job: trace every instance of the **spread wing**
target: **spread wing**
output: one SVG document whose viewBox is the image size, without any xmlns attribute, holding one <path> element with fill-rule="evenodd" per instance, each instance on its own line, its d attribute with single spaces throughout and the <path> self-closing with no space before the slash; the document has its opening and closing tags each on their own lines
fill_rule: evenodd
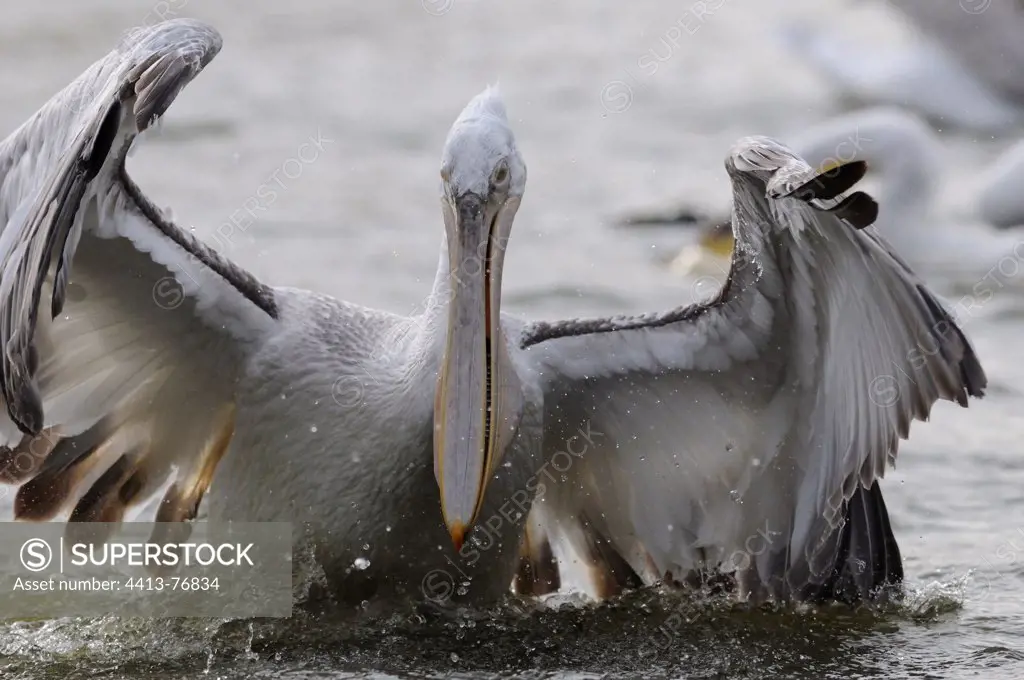
<svg viewBox="0 0 1024 680">
<path fill-rule="evenodd" d="M 138 134 L 164 113 L 175 97 L 219 51 L 222 40 L 214 28 L 194 20 L 173 20 L 129 33 L 116 49 L 98 61 L 0 145 L 0 344 L 0 393 L 4 407 L 0 422 L 0 481 L 20 485 L 15 501 L 16 518 L 42 520 L 67 515 L 71 521 L 121 521 L 127 510 L 166 486 L 157 521 L 176 521 L 192 516 L 233 431 L 234 386 L 247 351 L 273 327 L 277 310 L 272 292 L 177 226 L 144 196 L 125 171 L 125 155 Z"/>
<path fill-rule="evenodd" d="M 804 599 L 867 596 L 876 586 L 902 578 L 902 567 L 878 484 L 913 419 L 926 419 L 934 402 L 944 398 L 966 406 L 968 396 L 981 396 L 987 379 L 969 343 L 942 304 L 869 225 L 877 215 L 877 205 L 863 192 L 842 196 L 864 173 L 863 163 L 852 163 L 815 177 L 809 166 L 780 144 L 762 137 L 738 142 L 726 164 L 734 188 L 733 229 L 736 242 L 730 277 L 717 298 L 707 303 L 646 316 L 536 324 L 525 332 L 523 346 L 544 380 L 546 454 L 572 461 L 563 483 L 548 487 L 539 505 L 550 530 L 574 542 L 578 552 L 595 556 L 594 543 L 615 551 L 647 582 L 665 576 L 681 582 L 709 569 L 732 573 L 749 596 Z"/>
</svg>

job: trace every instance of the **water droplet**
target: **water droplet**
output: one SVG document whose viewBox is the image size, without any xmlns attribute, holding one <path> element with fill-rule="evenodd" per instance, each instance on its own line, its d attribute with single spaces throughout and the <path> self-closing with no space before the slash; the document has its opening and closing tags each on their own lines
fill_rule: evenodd
<svg viewBox="0 0 1024 680">
<path fill-rule="evenodd" d="M 729 494 L 733 501 L 738 503 L 742 503 L 742 499 L 740 493 L 736 490 L 730 490 Z"/>
<path fill-rule="evenodd" d="M 311 426 L 310 430 L 312 433 L 316 433 L 317 432 L 317 428 L 314 424 L 314 426 Z"/>
<path fill-rule="evenodd" d="M 450 655 L 450 658 L 453 663 L 458 662 L 460 658 L 456 653 L 452 652 Z"/>
<path fill-rule="evenodd" d="M 389 525 L 388 524 L 385 528 L 385 531 L 389 533 L 392 531 L 392 527 Z"/>
<path fill-rule="evenodd" d="M 511 465 L 511 461 L 505 461 L 507 462 L 503 463 L 503 467 L 507 468 L 511 468 L 512 464 Z"/>
<path fill-rule="evenodd" d="M 362 549 L 364 550 L 368 550 L 370 549 L 370 545 L 367 543 L 365 544 L 363 544 Z"/>
<path fill-rule="evenodd" d="M 364 557 L 359 557 L 354 560 L 353 565 L 356 569 L 361 571 L 367 569 L 370 565 L 370 561 Z"/>
<path fill-rule="evenodd" d="M 753 458 L 751 461 L 751 465 L 755 467 L 759 467 L 761 463 L 760 459 L 758 458 Z"/>
<path fill-rule="evenodd" d="M 730 443 L 728 443 L 724 449 L 728 452 L 732 452 L 735 448 L 734 444 Z"/>
</svg>

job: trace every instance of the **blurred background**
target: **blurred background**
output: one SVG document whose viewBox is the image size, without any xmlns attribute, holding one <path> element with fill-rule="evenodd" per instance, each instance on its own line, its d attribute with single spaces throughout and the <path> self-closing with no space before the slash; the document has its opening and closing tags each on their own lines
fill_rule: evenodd
<svg viewBox="0 0 1024 680">
<path fill-rule="evenodd" d="M 0 628 L 0 667 L 10 677 L 77 677 L 108 672 L 125 677 L 194 677 L 196 658 L 221 677 L 389 677 L 388 673 L 508 673 L 541 668 L 569 678 L 599 673 L 708 677 L 1020 677 L 1024 655 L 1024 368 L 1019 349 L 1024 332 L 1024 236 L 1014 232 L 1016 181 L 1013 145 L 1024 133 L 1013 85 L 1016 47 L 1001 46 L 998 35 L 1024 42 L 1024 10 L 1011 0 L 733 0 L 596 2 L 580 1 L 412 0 L 404 2 L 129 0 L 55 1 L 7 6 L 0 28 L 0 130 L 11 131 L 116 42 L 124 30 L 179 15 L 209 20 L 224 36 L 224 50 L 172 106 L 161 130 L 147 135 L 128 165 L 137 182 L 158 204 L 172 206 L 177 219 L 268 284 L 308 288 L 404 314 L 418 309 L 430 291 L 443 232 L 438 203 L 440 151 L 448 128 L 467 101 L 489 84 L 499 83 L 530 176 L 506 262 L 504 302 L 511 311 L 532 318 L 652 311 L 676 306 L 713 293 L 726 274 L 706 245 L 708 225 L 728 216 L 730 189 L 722 164 L 729 147 L 743 135 L 765 134 L 821 155 L 814 163 L 869 154 L 877 189 L 890 238 L 928 281 L 947 296 L 973 340 L 990 377 L 990 397 L 964 410 L 940 403 L 930 424 L 917 424 L 883 485 L 912 593 L 903 609 L 874 618 L 837 621 L 810 614 L 717 614 L 654 645 L 656 626 L 641 622 L 654 607 L 664 619 L 673 610 L 664 601 L 520 619 L 508 614 L 499 628 L 441 625 L 433 634 L 407 622 L 345 634 L 343 645 L 322 630 L 187 627 L 138 630 L 122 623 L 32 622 Z M 876 104 L 889 107 L 873 118 L 850 118 L 815 143 L 816 128 Z M 629 221 L 668 221 L 685 211 L 689 223 L 629 225 Z"/>
</svg>

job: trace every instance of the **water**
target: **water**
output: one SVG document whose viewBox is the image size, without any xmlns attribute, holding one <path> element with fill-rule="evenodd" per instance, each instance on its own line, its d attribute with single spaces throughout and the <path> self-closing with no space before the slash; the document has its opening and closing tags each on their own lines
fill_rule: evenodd
<svg viewBox="0 0 1024 680">
<path fill-rule="evenodd" d="M 632 208 L 676 203 L 686 196 L 705 209 L 719 208 L 729 192 L 722 166 L 725 150 L 740 136 L 755 133 L 785 136 L 840 110 L 827 86 L 764 35 L 788 16 L 837 22 L 879 44 L 902 37 L 884 8 L 814 0 L 705 0 L 694 5 L 643 0 L 621 3 L 462 0 L 392 3 L 242 1 L 206 2 L 61 1 L 8 7 L 0 31 L 0 130 L 10 130 L 114 43 L 121 29 L 153 20 L 161 6 L 213 22 L 224 34 L 224 51 L 174 105 L 162 131 L 128 165 L 142 187 L 265 282 L 311 288 L 403 313 L 419 307 L 433 278 L 441 230 L 437 197 L 440 148 L 448 127 L 465 102 L 490 82 L 499 81 L 531 176 L 507 261 L 505 303 L 527 317 L 583 315 L 665 308 L 692 297 L 694 289 L 653 264 L 676 249 L 682 236 L 612 229 L 612 219 Z M 451 672 L 460 677 L 683 677 L 932 678 L 1017 677 L 1024 671 L 1024 465 L 1019 442 L 1024 426 L 1017 347 L 1024 319 L 1005 291 L 1000 300 L 968 320 L 968 328 L 992 380 L 991 396 L 966 411 L 941 403 L 930 425 L 917 425 L 885 483 L 890 513 L 905 559 L 911 597 L 901 608 L 880 612 L 746 610 L 717 603 L 646 592 L 598 607 L 578 605 L 572 597 L 538 612 L 521 604 L 452 618 L 422 611 L 355 626 L 300 614 L 292 621 L 38 621 L 6 625 L 0 632 L 2 677 L 286 678 L 424 677 Z M 964 207 L 979 164 L 995 155 L 1002 143 L 962 136 L 951 139 L 947 159 L 953 178 L 943 196 L 953 211 Z M 323 147 L 310 162 L 293 160 L 310 137 Z M 257 192 L 275 176 L 280 181 L 272 201 Z M 246 227 L 220 228 L 233 218 Z"/>
</svg>

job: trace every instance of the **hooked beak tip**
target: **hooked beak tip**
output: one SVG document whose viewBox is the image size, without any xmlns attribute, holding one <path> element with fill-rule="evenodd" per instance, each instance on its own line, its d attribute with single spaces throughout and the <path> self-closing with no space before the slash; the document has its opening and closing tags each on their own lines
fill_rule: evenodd
<svg viewBox="0 0 1024 680">
<path fill-rule="evenodd" d="M 455 548 L 457 552 L 460 551 L 464 543 L 465 533 L 466 533 L 465 528 L 461 523 L 455 523 L 449 527 L 449 532 Z"/>
</svg>

